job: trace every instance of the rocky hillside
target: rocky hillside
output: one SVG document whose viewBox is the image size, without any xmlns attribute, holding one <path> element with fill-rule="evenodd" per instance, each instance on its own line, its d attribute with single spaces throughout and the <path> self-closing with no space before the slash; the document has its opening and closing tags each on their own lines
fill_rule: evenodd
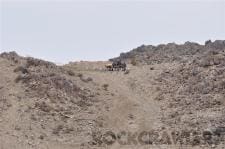
<svg viewBox="0 0 225 149">
<path fill-rule="evenodd" d="M 89 78 L 82 74 L 62 67 L 57 66 L 52 63 L 37 59 L 20 57 L 14 51 L 9 53 L 2 53 L 0 56 L 0 66 L 1 72 L 0 91 L 1 95 L 0 100 L 0 121 L 1 143 L 3 143 L 4 148 L 42 148 L 40 147 L 46 148 L 46 142 L 56 142 L 54 146 L 59 146 L 60 148 L 60 142 L 66 142 L 76 145 L 81 143 L 90 141 L 90 135 L 97 125 L 98 116 L 97 112 L 97 103 L 98 86 L 93 83 L 92 78 Z"/>
<path fill-rule="evenodd" d="M 225 41 L 218 40 L 214 42 L 207 41 L 205 45 L 187 42 L 183 45 L 171 44 L 155 46 L 142 46 L 111 60 L 122 59 L 128 63 L 128 72 L 118 71 L 111 72 L 104 70 L 104 65 L 110 62 L 75 62 L 62 66 L 58 66 L 53 63 L 29 57 L 22 57 L 13 52 L 0 54 L 0 146 L 5 149 L 18 148 L 33 148 L 37 149 L 60 148 L 70 149 L 79 148 L 110 148 L 114 149 L 123 148 L 144 148 L 149 147 L 179 148 L 183 147 L 190 148 L 222 148 L 225 144 L 225 79 Z M 114 142 L 110 144 L 104 138 L 104 134 L 108 132 L 115 134 Z M 137 136 L 131 141 L 128 140 L 130 134 L 142 134 L 147 132 L 147 137 L 142 140 Z"/>
<path fill-rule="evenodd" d="M 225 41 L 223 40 L 217 40 L 213 42 L 211 42 L 211 40 L 205 42 L 205 45 L 201 45 L 197 43 L 190 42 L 186 42 L 183 44 L 179 45 L 175 43 L 161 44 L 157 46 L 153 46 L 151 45 L 147 46 L 143 45 L 126 53 L 121 53 L 119 57 L 111 59 L 109 60 L 111 61 L 119 59 L 130 63 L 141 64 L 141 65 L 146 64 L 159 64 L 165 62 L 172 62 L 176 61 L 181 62 L 186 62 L 197 56 L 201 56 L 202 54 L 207 52 L 210 51 L 220 51 L 224 49 L 225 45 Z"/>
</svg>

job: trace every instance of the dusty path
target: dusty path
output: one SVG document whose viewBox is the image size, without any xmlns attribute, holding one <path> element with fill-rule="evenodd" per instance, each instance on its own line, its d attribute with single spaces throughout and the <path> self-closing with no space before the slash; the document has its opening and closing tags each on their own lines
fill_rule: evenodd
<svg viewBox="0 0 225 149">
<path fill-rule="evenodd" d="M 105 123 L 103 127 L 116 133 L 123 131 L 130 132 L 135 132 L 139 133 L 143 131 L 149 131 L 157 129 L 161 126 L 160 117 L 160 106 L 154 98 L 155 98 L 157 94 L 156 89 L 157 85 L 155 85 L 154 80 L 155 76 L 163 71 L 163 67 L 156 70 L 149 71 L 149 66 L 139 67 L 134 67 L 130 66 L 130 74 L 124 74 L 124 72 L 111 72 L 95 70 L 88 71 L 86 70 L 81 72 L 90 77 L 98 84 L 101 86 L 108 83 L 108 89 L 106 93 L 101 93 L 100 100 L 105 100 L 108 110 L 102 109 L 102 115 Z M 108 96 L 107 100 L 105 94 L 110 94 L 114 96 Z M 113 147 L 118 148 L 118 144 Z"/>
<path fill-rule="evenodd" d="M 153 99 L 154 91 L 152 86 L 149 87 L 144 85 L 140 86 L 138 78 L 133 74 L 136 73 L 142 73 L 138 70 L 132 69 L 132 76 L 124 75 L 123 72 L 93 72 L 89 73 L 92 78 L 97 82 L 101 84 L 109 84 L 109 92 L 115 94 L 115 97 L 112 97 L 112 102 L 110 106 L 111 107 L 109 111 L 105 113 L 105 117 L 108 118 L 108 127 L 117 130 L 139 131 L 148 129 L 152 129 L 152 128 L 157 122 L 159 114 L 159 107 Z M 146 97 L 145 91 L 148 91 L 149 96 Z M 145 90 L 141 89 L 145 87 Z M 153 77 L 152 75 L 148 77 Z"/>
</svg>

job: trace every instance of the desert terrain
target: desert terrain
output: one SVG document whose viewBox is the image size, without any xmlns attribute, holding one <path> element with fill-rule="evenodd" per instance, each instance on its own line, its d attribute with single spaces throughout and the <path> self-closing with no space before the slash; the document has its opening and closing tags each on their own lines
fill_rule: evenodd
<svg viewBox="0 0 225 149">
<path fill-rule="evenodd" d="M 209 41 L 202 45 L 190 41 L 180 45 L 173 43 L 150 46 L 143 45 L 108 61 L 87 62 L 89 61 L 74 62 L 61 66 L 39 59 L 19 56 L 16 52 L 4 52 L 0 56 L 0 149 L 70 149 L 107 148 L 111 149 L 126 148 L 225 148 L 225 40 L 217 40 L 213 42 Z M 106 71 L 105 65 L 119 59 L 127 63 L 127 71 Z M 134 138 L 129 140 L 129 134 L 133 134 Z M 105 138 L 108 131 L 112 133 Z M 139 137 L 142 133 L 143 138 Z"/>
</svg>

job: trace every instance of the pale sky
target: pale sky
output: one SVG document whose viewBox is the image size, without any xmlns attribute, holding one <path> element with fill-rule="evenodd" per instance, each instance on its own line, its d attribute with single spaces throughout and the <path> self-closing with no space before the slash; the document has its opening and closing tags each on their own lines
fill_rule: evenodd
<svg viewBox="0 0 225 149">
<path fill-rule="evenodd" d="M 122 52 L 129 51 L 143 44 L 148 45 L 156 45 L 162 43 L 167 43 L 171 42 L 182 43 L 186 41 L 192 41 L 202 43 L 206 40 L 225 39 L 225 0 L 151 0 L 147 1 L 129 0 L 84 0 L 82 1 L 72 0 L 0 0 L 0 52 L 7 51 L 15 51 L 24 56 L 31 56 L 59 63 L 66 63 L 70 61 L 85 60 L 105 60 L 117 56 Z"/>
</svg>

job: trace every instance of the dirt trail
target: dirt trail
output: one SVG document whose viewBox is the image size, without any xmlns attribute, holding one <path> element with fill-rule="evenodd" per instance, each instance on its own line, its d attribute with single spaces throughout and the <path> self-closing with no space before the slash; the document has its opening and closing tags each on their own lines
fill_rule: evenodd
<svg viewBox="0 0 225 149">
<path fill-rule="evenodd" d="M 139 68 L 130 66 L 131 71 L 132 75 L 128 74 L 124 74 L 124 72 L 113 72 L 97 71 L 93 71 L 85 72 L 88 76 L 92 77 L 95 82 L 102 85 L 107 84 L 109 85 L 108 90 L 113 95 L 109 103 L 108 102 L 110 109 L 104 113 L 104 117 L 106 120 L 106 127 L 113 130 L 118 131 L 129 131 L 133 132 L 148 131 L 160 126 L 159 118 L 160 114 L 160 109 L 158 103 L 154 101 L 155 93 L 155 85 L 149 85 L 149 81 L 153 82 L 155 75 L 161 71 L 160 69 L 155 71 L 148 74 L 148 76 L 143 76 L 147 73 L 142 72 L 147 71 L 148 67 Z M 104 98 L 104 93 L 102 97 L 99 98 Z"/>
</svg>

